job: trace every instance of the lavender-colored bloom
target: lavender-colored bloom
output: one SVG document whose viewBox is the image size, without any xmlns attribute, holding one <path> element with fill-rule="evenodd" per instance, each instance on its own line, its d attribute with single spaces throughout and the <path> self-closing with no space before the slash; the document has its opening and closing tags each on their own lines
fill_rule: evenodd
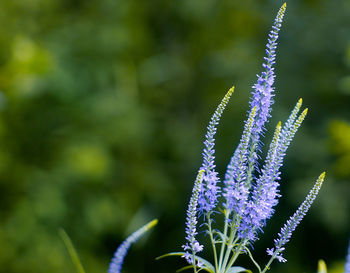
<svg viewBox="0 0 350 273">
<path fill-rule="evenodd" d="M 252 98 L 250 102 L 250 112 L 256 106 L 256 117 L 254 123 L 251 140 L 249 157 L 248 158 L 249 165 L 248 166 L 246 186 L 250 187 L 254 171 L 257 167 L 257 161 L 261 136 L 265 128 L 264 126 L 270 116 L 271 106 L 273 103 L 274 89 L 273 85 L 275 80 L 274 66 L 276 57 L 276 53 L 278 34 L 281 27 L 286 7 L 286 3 L 284 3 L 280 9 L 275 19 L 272 29 L 269 34 L 268 42 L 266 46 L 266 56 L 262 65 L 265 69 L 258 77 L 257 83 L 253 87 L 254 91 L 252 94 Z"/>
<path fill-rule="evenodd" d="M 203 182 L 201 185 L 198 202 L 200 212 L 211 212 L 216 206 L 218 195 L 220 188 L 216 185 L 219 181 L 218 174 L 215 169 L 215 152 L 214 148 L 215 144 L 215 136 L 220 118 L 229 100 L 234 91 L 234 87 L 231 87 L 224 97 L 211 118 L 210 122 L 207 128 L 207 132 L 205 136 L 203 155 L 203 161 L 201 169 L 205 171 L 203 178 Z"/>
<path fill-rule="evenodd" d="M 292 111 L 288 119 L 283 127 L 282 131 L 282 135 L 286 137 L 288 134 L 288 133 L 292 128 L 297 117 L 297 115 L 302 105 L 303 100 L 300 98 Z"/>
<path fill-rule="evenodd" d="M 184 258 L 191 264 L 195 264 L 194 255 L 203 250 L 203 246 L 199 244 L 195 237 L 198 233 L 196 229 L 197 223 L 197 208 L 200 189 L 203 179 L 204 170 L 199 170 L 193 189 L 192 194 L 188 208 L 187 212 L 186 223 L 186 237 L 187 243 L 182 246 L 185 251 Z M 200 266 L 200 264 L 197 265 Z"/>
<path fill-rule="evenodd" d="M 278 185 L 276 181 L 279 177 L 279 172 L 274 171 L 278 158 L 278 147 L 281 130 L 281 122 L 279 122 L 275 131 L 266 160 L 265 168 L 262 171 L 261 175 L 255 185 L 251 198 L 247 203 L 245 207 L 244 212 L 240 226 L 238 235 L 242 238 L 247 238 L 250 240 L 255 240 L 255 235 L 256 229 L 260 228 L 262 220 L 267 218 L 269 213 L 269 207 L 273 206 L 277 201 L 275 200 L 276 192 Z"/>
<path fill-rule="evenodd" d="M 238 147 L 235 152 L 227 169 L 224 182 L 225 184 L 224 195 L 226 199 L 225 208 L 230 211 L 234 211 L 236 215 L 241 215 L 243 211 L 245 202 L 247 199 L 249 192 L 245 185 L 247 164 L 248 148 L 250 138 L 254 120 L 256 112 L 255 109 L 257 108 L 254 108 L 245 124 L 245 128 Z"/>
<path fill-rule="evenodd" d="M 260 175 L 255 184 L 252 191 L 251 198 L 246 207 L 240 228 L 239 236 L 243 238 L 247 238 L 252 241 L 256 239 L 256 234 L 269 218 L 273 215 L 274 211 L 273 207 L 278 204 L 278 198 L 280 197 L 278 187 L 279 187 L 280 173 L 279 169 L 282 165 L 285 154 L 288 147 L 298 128 L 299 128 L 307 113 L 307 109 L 304 110 L 300 116 L 296 119 L 296 116 L 301 106 L 301 101 L 300 99 L 282 130 L 281 123 L 277 125 L 270 148 Z"/>
<path fill-rule="evenodd" d="M 273 84 L 274 84 L 275 77 L 273 65 L 275 64 L 276 52 L 278 35 L 283 19 L 286 8 L 286 2 L 280 9 L 275 19 L 272 29 L 269 34 L 268 42 L 266 46 L 266 57 L 264 57 L 264 62 L 262 66 L 266 69 L 258 77 L 257 83 L 253 86 L 254 91 L 250 104 L 252 110 L 255 106 L 257 113 L 253 130 L 254 141 L 259 141 L 259 136 L 262 132 L 264 128 L 264 125 L 270 116 L 270 112 L 273 101 L 272 99 L 274 90 Z"/>
<path fill-rule="evenodd" d="M 158 220 L 156 219 L 148 223 L 133 233 L 118 247 L 111 261 L 108 271 L 108 273 L 120 273 L 121 271 L 123 262 L 126 255 L 131 245 L 134 243 L 141 237 L 150 229 L 155 226 L 158 222 Z"/>
<path fill-rule="evenodd" d="M 345 270 L 344 273 L 350 273 L 350 241 L 349 243 L 348 252 L 347 254 L 345 266 Z"/>
<path fill-rule="evenodd" d="M 278 233 L 278 238 L 274 240 L 275 248 L 267 249 L 267 253 L 274 258 L 276 258 L 281 262 L 287 261 L 282 257 L 281 253 L 282 253 L 284 249 L 284 245 L 289 241 L 291 237 L 293 232 L 304 217 L 315 199 L 321 187 L 325 177 L 325 172 L 323 172 L 318 178 L 314 186 L 309 193 L 306 198 L 294 214 L 290 218 L 282 228 L 279 234 Z"/>
<path fill-rule="evenodd" d="M 247 121 L 245 123 L 245 129 L 242 136 L 241 141 L 228 165 L 224 183 L 226 187 L 225 191 L 226 203 L 229 209 L 236 205 L 235 211 L 241 217 L 243 212 L 241 202 L 237 202 L 237 198 L 233 195 L 238 195 L 238 200 L 246 200 L 248 194 L 251 186 L 251 181 L 253 178 L 253 174 L 258 156 L 257 151 L 259 145 L 260 137 L 264 129 L 264 125 L 270 116 L 270 112 L 271 108 L 274 89 L 273 85 L 275 77 L 273 65 L 275 61 L 278 35 L 286 8 L 286 4 L 283 4 L 276 17 L 270 33 L 266 47 L 266 56 L 264 59 L 263 67 L 265 71 L 261 73 L 258 77 L 257 83 L 253 86 L 252 98 L 250 102 L 250 110 Z M 252 115 L 253 111 L 255 112 L 252 124 L 250 124 Z M 231 192 L 234 187 L 239 192 Z M 246 132 L 246 128 L 249 128 L 250 132 Z M 244 185 L 241 183 L 244 179 Z"/>
</svg>

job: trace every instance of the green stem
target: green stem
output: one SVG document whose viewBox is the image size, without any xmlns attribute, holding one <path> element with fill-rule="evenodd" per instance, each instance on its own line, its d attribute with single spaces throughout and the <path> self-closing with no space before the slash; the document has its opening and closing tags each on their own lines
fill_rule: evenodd
<svg viewBox="0 0 350 273">
<path fill-rule="evenodd" d="M 221 268 L 224 268 L 224 270 L 226 269 L 226 265 L 230 255 L 233 248 L 233 246 L 235 246 L 238 240 L 238 238 L 237 237 L 234 241 L 233 239 L 237 236 L 236 235 L 240 221 L 241 220 L 232 219 L 234 220 L 232 220 L 235 224 L 231 226 L 231 232 L 229 240 L 227 249 L 225 254 L 224 263 L 223 263 Z M 238 224 L 237 222 L 238 220 Z"/>
<path fill-rule="evenodd" d="M 273 261 L 276 257 L 278 252 L 276 250 L 273 255 L 267 264 L 266 263 L 264 270 L 260 273 L 264 273 L 271 268 L 270 267 L 270 266 Z"/>
<path fill-rule="evenodd" d="M 230 214 L 230 211 L 226 211 L 225 209 L 225 217 L 224 234 L 224 238 L 222 238 L 222 243 L 220 252 L 219 265 L 218 272 L 221 272 L 222 265 L 222 261 L 225 248 L 226 244 L 227 231 L 228 227 L 228 218 Z"/>
<path fill-rule="evenodd" d="M 218 272 L 218 267 L 217 254 L 216 247 L 213 236 L 211 225 L 210 213 L 207 214 L 208 225 L 209 233 L 212 246 L 214 255 L 215 267 L 216 272 Z"/>
<path fill-rule="evenodd" d="M 250 251 L 246 246 L 245 249 L 247 251 L 250 258 L 259 271 L 259 273 L 261 273 L 261 269 L 259 265 L 254 259 Z"/>
<path fill-rule="evenodd" d="M 222 269 L 224 269 L 220 272 L 225 272 L 226 270 L 226 266 L 232 250 L 234 245 L 235 245 L 233 240 L 235 236 L 236 232 L 236 228 L 234 227 L 232 227 L 230 236 L 227 248 L 225 255 L 224 262 L 223 260 Z M 236 238 L 235 243 L 237 240 Z"/>
<path fill-rule="evenodd" d="M 226 266 L 225 271 L 223 273 L 227 272 L 228 269 L 231 268 L 234 263 L 238 257 L 241 253 L 241 249 L 245 247 L 245 245 L 247 242 L 247 240 L 243 241 L 245 242 L 241 242 L 237 248 L 236 252 L 235 253 L 232 257 L 228 264 L 228 266 Z"/>
<path fill-rule="evenodd" d="M 193 258 L 191 259 L 193 259 L 192 263 L 194 271 L 194 273 L 197 273 L 197 269 L 196 265 L 195 254 L 193 254 Z"/>
</svg>

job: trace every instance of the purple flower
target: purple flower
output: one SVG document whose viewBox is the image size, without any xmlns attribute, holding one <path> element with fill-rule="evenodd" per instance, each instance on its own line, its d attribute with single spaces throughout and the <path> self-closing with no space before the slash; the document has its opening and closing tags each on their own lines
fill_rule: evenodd
<svg viewBox="0 0 350 273">
<path fill-rule="evenodd" d="M 270 116 L 271 106 L 273 103 L 272 99 L 274 90 L 273 84 L 274 84 L 275 77 L 273 65 L 275 64 L 276 52 L 278 35 L 283 19 L 286 7 L 285 3 L 280 9 L 275 19 L 272 29 L 269 34 L 268 42 L 266 46 L 266 56 L 262 65 L 265 70 L 258 77 L 257 83 L 253 85 L 254 91 L 250 103 L 250 112 L 256 106 L 256 118 L 254 123 L 253 132 L 253 141 L 258 143 L 261 134 L 264 128 L 264 125 Z"/>
<path fill-rule="evenodd" d="M 200 170 L 198 173 L 193 189 L 192 195 L 190 201 L 187 212 L 186 223 L 186 237 L 187 243 L 182 246 L 185 252 L 183 256 L 190 264 L 194 264 L 195 262 L 194 258 L 195 254 L 203 250 L 203 246 L 199 244 L 195 237 L 198 233 L 196 229 L 197 223 L 197 208 L 200 189 L 203 179 L 204 170 Z"/>
<path fill-rule="evenodd" d="M 314 186 L 309 193 L 303 202 L 294 214 L 290 218 L 282 228 L 279 234 L 278 233 L 278 238 L 274 240 L 275 245 L 275 249 L 272 255 L 271 254 L 271 250 L 267 250 L 269 255 L 273 256 L 277 257 L 279 261 L 285 261 L 281 255 L 284 249 L 284 245 L 289 241 L 291 237 L 293 232 L 304 217 L 315 199 L 321 187 L 325 177 L 325 172 L 323 172 L 318 178 Z"/>
<path fill-rule="evenodd" d="M 226 94 L 219 105 L 211 118 L 210 122 L 208 126 L 206 135 L 205 137 L 203 154 L 203 161 L 201 169 L 204 170 L 203 183 L 201 184 L 198 202 L 199 206 L 199 211 L 208 213 L 212 211 L 216 207 L 218 195 L 221 189 L 216 185 L 219 181 L 218 174 L 215 170 L 215 152 L 214 148 L 215 144 L 215 136 L 220 118 L 229 100 L 234 91 L 234 87 L 232 87 Z"/>
<path fill-rule="evenodd" d="M 241 215 L 243 211 L 245 203 L 249 193 L 248 189 L 246 186 L 246 175 L 247 165 L 248 147 L 254 120 L 256 112 L 254 108 L 245 124 L 244 131 L 239 145 L 229 163 L 225 177 L 224 184 L 225 182 L 224 194 L 226 201 L 224 205 L 226 209 L 230 211 L 234 211 L 236 214 Z"/>
<path fill-rule="evenodd" d="M 267 252 L 267 253 L 269 256 L 273 256 L 278 259 L 278 261 L 282 262 L 286 262 L 287 260 L 282 257 L 282 256 L 275 252 L 274 248 L 269 249 L 268 247 Z M 285 249 L 283 248 L 281 248 L 281 251 Z"/>
<path fill-rule="evenodd" d="M 280 29 L 286 7 L 285 3 L 280 9 L 276 17 L 270 33 L 266 47 L 266 56 L 262 65 L 265 70 L 258 77 L 257 83 L 252 87 L 254 89 L 250 103 L 250 109 L 241 140 L 228 165 L 224 182 L 225 184 L 224 195 L 226 199 L 226 208 L 230 210 L 234 210 L 236 215 L 240 218 L 244 217 L 244 213 L 254 175 L 253 174 L 257 166 L 256 162 L 258 157 L 257 150 L 259 149 L 260 135 L 263 133 L 264 125 L 270 116 L 270 112 L 271 108 L 274 89 L 273 85 L 275 76 L 273 66 L 275 62 L 278 33 Z"/>
<path fill-rule="evenodd" d="M 266 160 L 265 169 L 264 167 L 259 178 L 256 182 L 253 189 L 250 200 L 248 200 L 243 213 L 242 222 L 239 228 L 239 236 L 242 238 L 247 238 L 250 240 L 255 240 L 255 234 L 262 224 L 261 222 L 268 218 L 270 216 L 271 212 L 269 208 L 273 207 L 277 202 L 275 198 L 277 193 L 278 183 L 275 181 L 279 179 L 279 172 L 274 170 L 278 167 L 278 151 L 281 128 L 281 123 L 279 122 L 276 128 L 273 139 Z"/>
<path fill-rule="evenodd" d="M 270 257 L 271 256 L 274 254 L 274 248 L 270 248 L 272 249 L 267 248 L 267 253 Z"/>
<path fill-rule="evenodd" d="M 287 261 L 287 260 L 280 255 L 276 255 L 276 259 L 277 258 L 279 262 L 283 262 L 283 263 Z"/>
<path fill-rule="evenodd" d="M 277 126 L 264 165 L 258 178 L 253 187 L 250 200 L 247 202 L 242 219 L 242 223 L 239 229 L 240 231 L 239 236 L 243 238 L 247 238 L 252 241 L 256 239 L 256 234 L 265 224 L 266 220 L 270 218 L 273 215 L 274 211 L 273 207 L 278 203 L 278 198 L 280 197 L 278 187 L 279 187 L 280 173 L 279 169 L 282 165 L 285 154 L 288 147 L 298 128 L 299 128 L 307 113 L 307 109 L 303 111 L 301 115 L 296 119 L 297 114 L 301 106 L 301 101 L 300 99 L 286 123 L 282 128 L 280 122 Z"/>
<path fill-rule="evenodd" d="M 155 226 L 158 222 L 157 218 L 142 227 L 130 235 L 117 249 L 111 261 L 108 271 L 108 273 L 120 273 L 121 271 L 123 262 L 126 255 L 132 243 L 133 244 L 134 243 L 141 237 L 150 229 Z"/>
</svg>

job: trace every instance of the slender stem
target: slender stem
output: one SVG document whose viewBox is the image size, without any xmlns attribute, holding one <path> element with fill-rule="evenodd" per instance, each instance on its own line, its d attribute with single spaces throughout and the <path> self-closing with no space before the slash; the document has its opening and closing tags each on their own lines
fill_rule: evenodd
<svg viewBox="0 0 350 273">
<path fill-rule="evenodd" d="M 234 220 L 232 220 L 235 224 L 231 226 L 231 232 L 230 237 L 228 242 L 228 246 L 226 251 L 224 261 L 222 265 L 222 269 L 223 267 L 225 271 L 226 265 L 232 250 L 235 245 L 239 239 L 240 238 L 233 239 L 237 236 L 236 235 L 238 228 L 240 220 L 232 219 Z M 238 221 L 238 223 L 235 222 Z"/>
<path fill-rule="evenodd" d="M 193 253 L 193 258 L 191 259 L 193 259 L 192 263 L 194 271 L 194 273 L 197 273 L 197 269 L 196 264 L 195 256 Z"/>
<path fill-rule="evenodd" d="M 224 273 L 231 267 L 232 267 L 232 266 L 238 257 L 241 253 L 241 249 L 245 247 L 245 243 L 246 244 L 248 240 L 243 240 L 245 241 L 241 242 L 237 248 L 237 249 L 234 255 L 231 259 L 226 267 L 226 271 L 225 269 Z"/>
<path fill-rule="evenodd" d="M 226 266 L 232 250 L 234 245 L 235 245 L 233 241 L 234 237 L 236 233 L 236 228 L 234 227 L 232 227 L 230 236 L 227 248 L 225 255 L 225 257 L 222 266 L 222 272 L 226 271 Z M 236 238 L 235 243 L 237 240 Z"/>
<path fill-rule="evenodd" d="M 276 257 L 278 252 L 276 250 L 273 255 L 270 259 L 268 263 L 266 264 L 264 270 L 260 273 L 264 273 L 271 268 L 270 267 L 270 266 L 273 261 Z"/>
<path fill-rule="evenodd" d="M 207 214 L 208 225 L 209 233 L 210 237 L 213 250 L 214 255 L 215 267 L 216 272 L 218 272 L 218 266 L 217 255 L 216 246 L 214 241 L 213 234 L 212 230 L 211 225 L 210 213 Z"/>
<path fill-rule="evenodd" d="M 250 258 L 259 271 L 259 273 L 261 273 L 261 269 L 259 265 L 254 259 L 249 249 L 247 248 L 249 247 L 245 247 L 246 252 L 247 251 Z"/>
<path fill-rule="evenodd" d="M 225 210 L 225 217 L 224 234 L 224 238 L 222 238 L 222 243 L 220 252 L 219 265 L 218 272 L 221 272 L 222 265 L 222 261 L 225 248 L 226 244 L 227 231 L 228 227 L 228 218 L 230 214 L 230 211 Z"/>
<path fill-rule="evenodd" d="M 227 267 L 225 263 L 225 267 L 223 273 L 227 272 L 227 270 L 231 267 L 234 262 L 238 257 L 240 254 L 240 248 L 242 243 L 240 243 L 239 247 L 236 249 L 239 250 L 235 252 L 231 259 L 229 263 L 229 267 L 228 265 Z"/>
</svg>

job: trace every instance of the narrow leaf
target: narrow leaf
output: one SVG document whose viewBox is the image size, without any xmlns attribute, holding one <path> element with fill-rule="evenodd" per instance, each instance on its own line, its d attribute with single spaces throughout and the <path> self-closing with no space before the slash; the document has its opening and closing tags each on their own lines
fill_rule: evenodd
<svg viewBox="0 0 350 273">
<path fill-rule="evenodd" d="M 192 269 L 193 267 L 193 265 L 189 265 L 184 267 L 183 267 L 179 269 L 175 272 L 178 272 L 176 273 L 184 271 L 188 269 Z M 210 273 L 215 273 L 209 269 L 205 267 L 197 267 L 198 269 L 203 270 L 204 270 Z"/>
<path fill-rule="evenodd" d="M 236 267 L 232 267 L 228 269 L 229 270 L 225 272 L 229 273 L 235 273 L 244 272 L 251 273 L 253 272 L 249 270 L 239 266 L 234 266 Z"/>
<path fill-rule="evenodd" d="M 85 273 L 85 271 L 80 260 L 76 251 L 68 235 L 63 228 L 59 229 L 59 234 L 62 239 L 69 254 L 72 262 L 76 268 L 77 273 Z"/>
<path fill-rule="evenodd" d="M 201 262 L 204 266 L 204 267 L 200 268 L 205 270 L 213 273 L 215 272 L 214 266 L 208 261 L 203 258 L 200 257 L 195 255 L 195 259 Z M 186 253 L 184 252 L 170 252 L 172 253 L 165 254 L 156 258 L 156 260 L 158 260 L 166 257 L 175 256 L 182 256 Z M 192 268 L 192 265 L 191 266 Z"/>
<path fill-rule="evenodd" d="M 193 265 L 189 265 L 184 267 L 183 267 L 177 270 L 176 271 L 176 272 L 180 272 L 184 271 L 188 269 L 192 269 L 193 267 Z"/>
</svg>

